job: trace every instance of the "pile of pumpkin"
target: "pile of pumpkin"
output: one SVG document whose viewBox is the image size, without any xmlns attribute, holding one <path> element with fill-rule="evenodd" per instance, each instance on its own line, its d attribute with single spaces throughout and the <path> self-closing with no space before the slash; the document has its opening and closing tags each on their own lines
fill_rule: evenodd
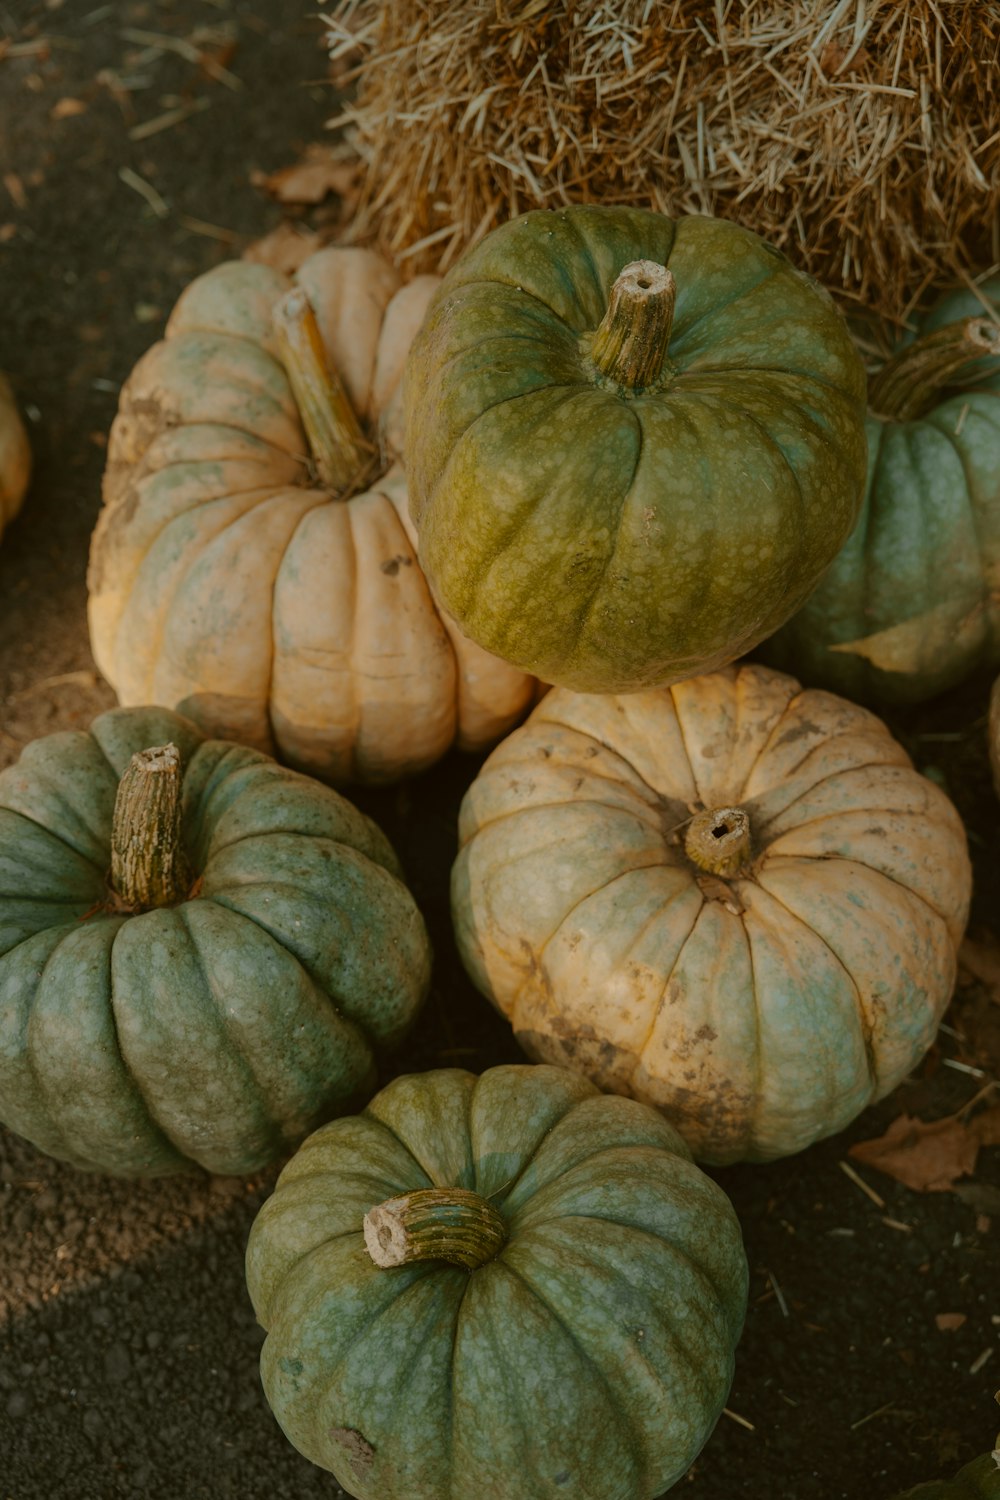
<svg viewBox="0 0 1000 1500">
<path fill-rule="evenodd" d="M 870 382 L 829 296 L 753 233 L 719 220 L 590 207 L 530 213 L 494 231 L 448 273 L 407 283 L 369 250 L 323 250 L 290 279 L 258 264 L 226 263 L 192 284 L 124 388 L 109 447 L 104 510 L 92 544 L 90 625 L 95 658 L 123 702 L 89 728 L 36 741 L 0 779 L 0 1120 L 47 1152 L 86 1171 L 251 1173 L 296 1148 L 250 1234 L 248 1289 L 268 1334 L 261 1362 L 269 1403 L 295 1446 L 365 1500 L 541 1500 L 561 1493 L 650 1500 L 683 1476 L 723 1409 L 744 1314 L 748 1275 L 734 1210 L 698 1161 L 771 1160 L 838 1130 L 907 1075 L 928 1048 L 952 990 L 972 879 L 960 817 L 873 714 L 853 701 L 926 696 L 1000 657 L 1000 334 L 972 291 L 941 304 Z M 508 1017 L 531 1064 L 402 1075 L 374 1094 L 381 1060 L 399 1050 L 427 993 L 432 959 L 424 923 L 385 835 L 330 784 L 386 783 L 426 768 L 453 745 L 481 750 L 498 741 L 463 801 L 451 895 L 457 945 L 476 986 Z M 997 1496 L 1000 1471 L 988 1455 L 932 1496 Z M 762 642 L 769 661 L 796 666 L 811 687 L 763 664 L 729 665 Z"/>
</svg>

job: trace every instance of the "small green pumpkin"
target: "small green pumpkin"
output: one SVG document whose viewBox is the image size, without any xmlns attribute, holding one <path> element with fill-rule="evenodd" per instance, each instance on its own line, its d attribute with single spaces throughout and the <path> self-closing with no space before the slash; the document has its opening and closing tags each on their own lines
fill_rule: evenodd
<svg viewBox="0 0 1000 1500">
<path fill-rule="evenodd" d="M 420 560 L 438 597 L 468 635 L 494 653 L 549 682 L 591 692 L 629 692 L 722 666 L 771 633 L 802 603 L 855 524 L 865 477 L 864 370 L 842 318 L 826 293 L 755 234 L 724 220 L 695 216 L 673 220 L 647 210 L 583 206 L 527 213 L 494 231 L 455 264 L 435 296 L 409 355 L 406 386 L 410 506 L 419 534 Z"/>
<path fill-rule="evenodd" d="M 1000 1453 L 983 1455 L 964 1467 L 952 1480 L 938 1481 L 922 1484 L 896 1497 L 896 1500 L 1000 1500 Z"/>
<path fill-rule="evenodd" d="M 192 723 L 165 709 L 119 709 L 98 717 L 87 732 L 65 732 L 36 741 L 0 778 L 0 1120 L 47 1153 L 81 1168 L 121 1175 L 159 1175 L 200 1166 L 222 1174 L 256 1171 L 329 1116 L 355 1106 L 375 1087 L 375 1052 L 397 1043 L 414 1019 L 429 983 L 430 951 L 425 929 L 386 837 L 342 796 L 248 748 L 202 738 Z"/>
<path fill-rule="evenodd" d="M 956 684 L 980 667 L 1000 668 L 1000 328 L 985 314 L 983 304 L 970 290 L 950 294 L 924 319 L 917 338 L 907 342 L 870 382 L 868 419 L 869 473 L 863 508 L 855 529 L 803 608 L 760 650 L 761 657 L 812 684 L 843 693 L 860 702 L 920 702 Z M 983 288 L 1000 308 L 1000 280 Z"/>
<path fill-rule="evenodd" d="M 480 1076 L 452 1069 L 398 1078 L 374 1098 L 362 1115 L 336 1121 L 313 1134 L 287 1166 L 251 1230 L 247 1254 L 248 1285 L 258 1318 L 268 1332 L 260 1361 L 267 1398 L 291 1443 L 362 1500 L 550 1500 L 562 1494 L 597 1500 L 650 1500 L 682 1476 L 710 1433 L 726 1398 L 745 1309 L 747 1272 L 737 1220 L 723 1192 L 693 1164 L 681 1139 L 656 1112 L 632 1100 L 604 1097 L 581 1077 L 547 1066 L 499 1066 Z"/>
</svg>

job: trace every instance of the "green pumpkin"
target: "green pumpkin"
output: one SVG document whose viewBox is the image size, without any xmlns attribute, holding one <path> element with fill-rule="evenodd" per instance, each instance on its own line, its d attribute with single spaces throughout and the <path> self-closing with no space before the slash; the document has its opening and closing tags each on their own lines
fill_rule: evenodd
<svg viewBox="0 0 1000 1500">
<path fill-rule="evenodd" d="M 591 692 L 627 692 L 662 684 L 725 664 L 771 633 L 801 604 L 854 525 L 865 477 L 864 369 L 839 313 L 823 290 L 755 234 L 724 220 L 694 216 L 675 220 L 641 209 L 584 207 L 527 213 L 496 230 L 468 252 L 444 279 L 411 350 L 407 374 L 407 442 L 411 511 L 418 529 L 421 562 L 438 597 L 472 640 L 549 682 Z"/>
<path fill-rule="evenodd" d="M 898 1500 L 1000 1500 L 1000 1454 L 985 1454 L 963 1468 L 951 1481 L 938 1481 L 920 1485 L 895 1498 Z"/>
<path fill-rule="evenodd" d="M 498 1066 L 479 1076 L 452 1069 L 398 1078 L 374 1098 L 362 1115 L 338 1120 L 315 1133 L 286 1167 L 252 1228 L 247 1251 L 248 1287 L 260 1322 L 268 1330 L 261 1361 L 263 1384 L 276 1417 L 295 1446 L 362 1500 L 540 1500 L 586 1495 L 589 1500 L 650 1500 L 682 1476 L 710 1433 L 726 1398 L 745 1309 L 747 1272 L 738 1223 L 724 1193 L 694 1165 L 678 1135 L 656 1112 L 632 1100 L 602 1096 L 581 1077 L 555 1067 Z"/>
<path fill-rule="evenodd" d="M 1000 668 L 1000 359 L 974 350 L 1000 346 L 1000 331 L 985 317 L 982 302 L 969 290 L 944 298 L 871 385 L 872 411 L 868 415 L 869 471 L 864 503 L 858 524 L 805 606 L 760 651 L 764 659 L 808 682 L 871 703 L 920 702 L 954 685 L 979 668 Z M 1000 280 L 984 286 L 1000 308 Z"/>
<path fill-rule="evenodd" d="M 375 1052 L 398 1042 L 414 1018 L 428 986 L 430 954 L 425 928 L 385 836 L 343 797 L 257 752 L 224 741 L 205 741 L 189 721 L 164 709 L 120 709 L 101 715 L 86 732 L 65 732 L 37 741 L 0 778 L 0 1121 L 48 1153 L 81 1168 L 121 1175 L 157 1175 L 200 1167 L 222 1174 L 255 1172 L 321 1121 L 360 1102 L 375 1087 Z"/>
</svg>

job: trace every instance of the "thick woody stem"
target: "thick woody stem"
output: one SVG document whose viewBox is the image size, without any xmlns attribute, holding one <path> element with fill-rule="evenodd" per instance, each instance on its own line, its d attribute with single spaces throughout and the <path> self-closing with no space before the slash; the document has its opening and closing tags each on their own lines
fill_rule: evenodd
<svg viewBox="0 0 1000 1500">
<path fill-rule="evenodd" d="M 637 261 L 626 265 L 612 285 L 608 309 L 591 342 L 590 356 L 601 375 L 620 386 L 632 390 L 640 390 L 655 383 L 661 373 L 666 357 L 673 320 L 677 283 L 668 268 L 651 261 Z"/>
<path fill-rule="evenodd" d="M 932 404 L 940 392 L 969 362 L 986 354 L 1000 356 L 1000 327 L 986 316 L 974 316 L 947 325 L 917 339 L 890 359 L 869 381 L 868 404 L 877 416 L 905 422 L 919 417 Z"/>
<path fill-rule="evenodd" d="M 300 412 L 319 479 L 343 499 L 362 487 L 374 466 L 377 455 L 373 444 L 367 440 L 337 371 L 328 363 L 315 314 L 304 289 L 298 286 L 283 297 L 273 311 L 273 323 L 282 360 Z"/>
<path fill-rule="evenodd" d="M 119 783 L 113 817 L 111 845 L 112 851 L 111 885 L 123 906 L 130 910 L 145 910 L 173 905 L 184 899 L 190 883 L 181 837 L 182 774 L 180 752 L 174 744 L 139 751 L 133 756 Z"/>
<path fill-rule="evenodd" d="M 750 822 L 747 813 L 738 806 L 703 811 L 692 818 L 685 833 L 684 846 L 687 856 L 700 870 L 723 879 L 735 878 L 749 866 L 752 855 Z"/>
<path fill-rule="evenodd" d="M 365 1215 L 363 1226 L 366 1246 L 373 1262 L 379 1267 L 388 1268 L 423 1260 L 442 1260 L 472 1270 L 494 1258 L 506 1241 L 507 1233 L 503 1219 L 486 1199 L 473 1191 L 457 1188 L 419 1190 L 385 1201 Z"/>
</svg>

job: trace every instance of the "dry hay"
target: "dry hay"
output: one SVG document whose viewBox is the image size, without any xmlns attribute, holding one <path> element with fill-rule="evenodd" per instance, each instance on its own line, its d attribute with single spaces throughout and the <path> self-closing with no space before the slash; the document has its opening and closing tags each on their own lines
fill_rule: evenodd
<svg viewBox="0 0 1000 1500">
<path fill-rule="evenodd" d="M 332 124 L 347 124 L 368 168 L 354 229 L 415 269 L 443 269 L 495 223 L 532 207 L 587 201 L 651 206 L 669 214 L 712 213 L 734 218 L 760 232 L 836 291 L 898 320 L 925 290 L 1000 261 L 1000 3 L 991 0 L 467 0 L 337 0 L 329 23 L 331 52 L 342 78 L 357 79 L 357 94 Z"/>
</svg>

